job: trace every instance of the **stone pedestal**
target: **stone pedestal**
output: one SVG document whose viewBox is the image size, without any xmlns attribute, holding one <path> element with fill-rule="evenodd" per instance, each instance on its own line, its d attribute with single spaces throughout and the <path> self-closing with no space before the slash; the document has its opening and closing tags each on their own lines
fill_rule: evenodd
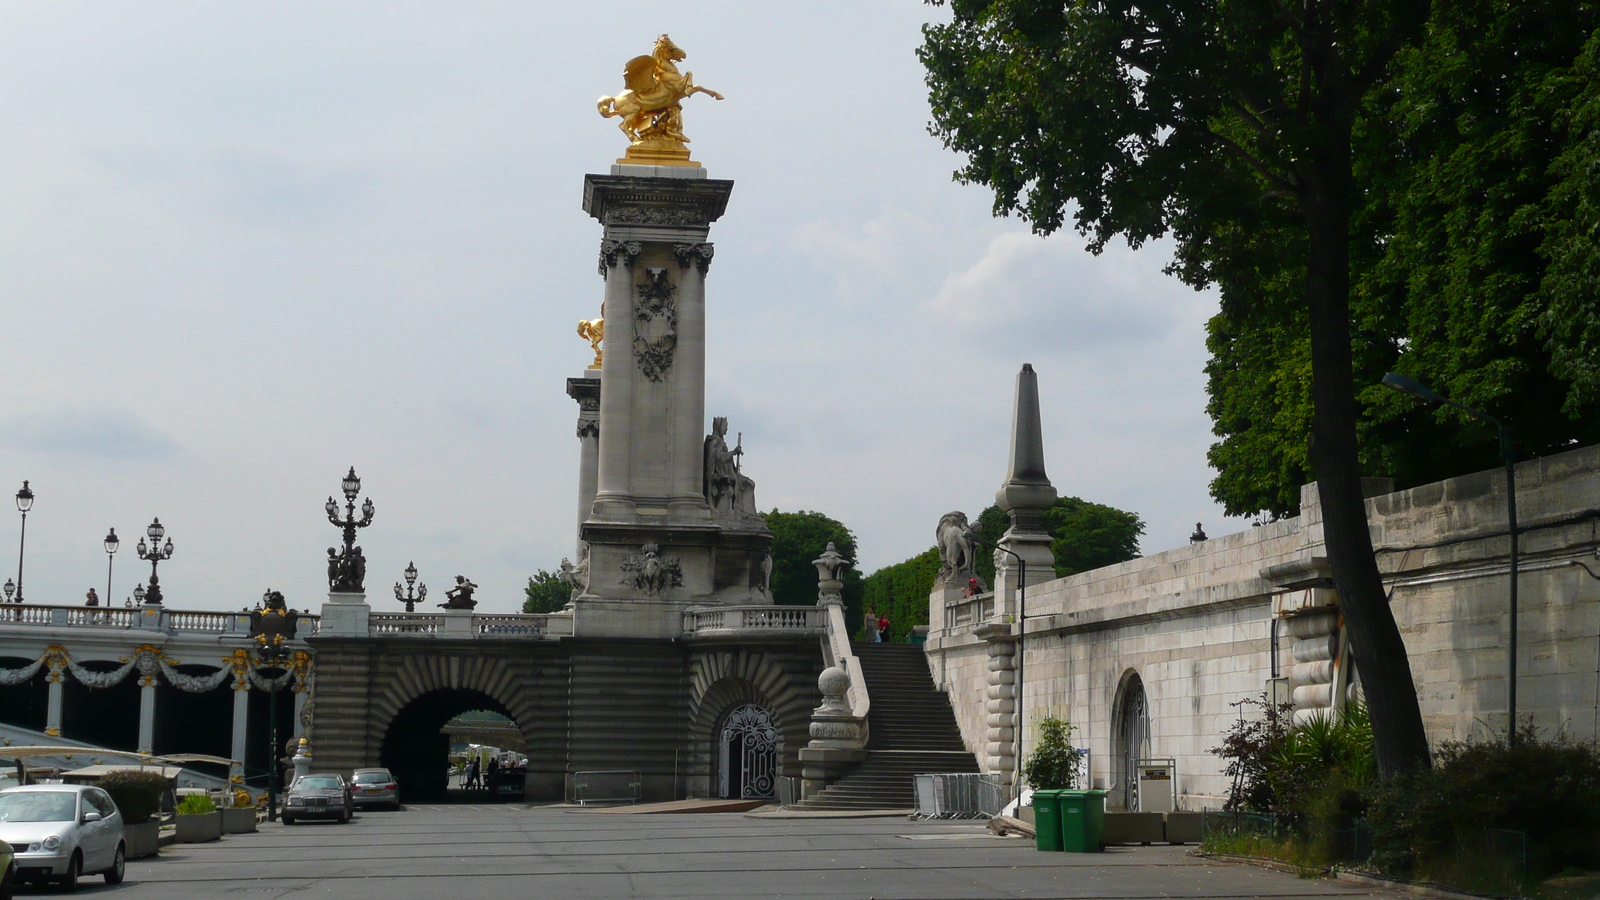
<svg viewBox="0 0 1600 900">
<path fill-rule="evenodd" d="M 809 798 L 848 772 L 868 756 L 865 746 L 867 738 L 866 721 L 852 714 L 847 697 L 851 678 L 839 667 L 828 667 L 818 677 L 818 686 L 823 694 L 823 704 L 813 711 L 809 728 L 811 739 L 806 747 L 799 750 L 799 757 L 802 763 L 802 798 Z"/>
<path fill-rule="evenodd" d="M 343 593 L 335 592 L 330 594 L 320 613 L 319 636 L 328 637 L 366 637 L 369 633 L 369 619 L 371 608 L 366 602 L 364 593 Z"/>
<path fill-rule="evenodd" d="M 443 618 L 439 633 L 440 637 L 467 639 L 472 637 L 472 620 L 473 614 L 472 610 L 454 609 L 444 609 L 440 611 Z"/>
</svg>

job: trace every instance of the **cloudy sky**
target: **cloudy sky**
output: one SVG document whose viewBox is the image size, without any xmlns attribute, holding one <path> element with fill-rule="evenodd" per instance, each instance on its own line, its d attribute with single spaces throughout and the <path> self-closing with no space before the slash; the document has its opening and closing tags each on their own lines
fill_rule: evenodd
<svg viewBox="0 0 1600 900">
<path fill-rule="evenodd" d="M 239 609 L 274 586 L 300 608 L 323 602 L 325 548 L 338 539 L 321 506 L 353 463 L 378 511 L 363 537 L 375 609 L 395 608 L 388 588 L 411 559 L 437 593 L 457 573 L 477 580 L 484 609 L 512 610 L 528 574 L 573 554 L 577 442 L 564 380 L 590 361 L 573 324 L 599 312 L 598 225 L 580 210 L 583 174 L 604 171 L 625 146 L 614 124 L 595 115 L 595 97 L 621 90 L 621 66 L 666 30 L 690 55 L 685 67 L 728 100 L 690 99 L 684 117 L 695 155 L 715 177 L 736 180 L 709 283 L 707 409 L 741 432 L 762 508 L 823 510 L 855 530 L 867 572 L 926 549 L 942 512 L 987 506 L 1003 477 L 1014 375 L 1024 361 L 1039 370 L 1049 472 L 1060 491 L 1139 512 L 1148 522 L 1147 553 L 1183 543 L 1197 519 L 1214 534 L 1236 529 L 1207 497 L 1203 324 L 1216 302 L 1161 275 L 1167 248 L 1087 254 L 1075 234 L 1038 239 L 1020 221 L 991 218 L 989 192 L 950 181 L 959 160 L 928 135 L 918 28 L 941 10 L 905 0 L 798 3 L 140 2 L 12 2 L 0 8 L 0 385 L 0 490 L 29 479 L 39 499 L 28 519 L 25 593 L 32 602 L 77 603 L 91 584 L 106 589 L 105 529 L 124 535 L 112 594 L 119 603 L 148 572 L 131 547 L 153 515 L 167 526 L 177 553 L 160 571 L 171 606 Z M 15 578 L 18 517 L 0 514 L 0 574 Z"/>
</svg>

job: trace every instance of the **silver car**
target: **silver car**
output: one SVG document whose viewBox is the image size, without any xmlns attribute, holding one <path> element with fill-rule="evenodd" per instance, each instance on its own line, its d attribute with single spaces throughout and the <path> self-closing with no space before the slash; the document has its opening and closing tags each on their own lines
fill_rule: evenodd
<svg viewBox="0 0 1600 900">
<path fill-rule="evenodd" d="M 110 795 L 100 788 L 83 785 L 48 784 L 17 787 L 0 790 L 0 839 L 13 846 L 17 880 L 33 882 L 55 881 L 64 891 L 75 891 L 80 875 L 102 873 L 108 884 L 121 884 L 125 873 L 125 850 L 122 817 Z"/>
<path fill-rule="evenodd" d="M 399 809 L 398 785 L 393 775 L 386 768 L 363 768 L 353 770 L 352 787 L 352 800 L 355 807 L 379 806 L 392 809 Z"/>
</svg>

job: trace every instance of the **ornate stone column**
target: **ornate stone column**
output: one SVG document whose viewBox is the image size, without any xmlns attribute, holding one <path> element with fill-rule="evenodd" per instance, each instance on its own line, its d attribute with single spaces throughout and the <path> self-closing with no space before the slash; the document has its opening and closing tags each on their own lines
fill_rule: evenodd
<svg viewBox="0 0 1600 900">
<path fill-rule="evenodd" d="M 598 370 L 589 370 L 581 377 L 567 379 L 567 394 L 580 405 L 576 431 L 580 446 L 577 515 L 577 540 L 574 559 L 581 560 L 585 549 L 582 533 L 582 525 L 590 516 L 598 486 L 599 448 L 599 420 L 601 397 L 601 378 Z"/>
<path fill-rule="evenodd" d="M 1016 773 L 1016 675 L 1015 666 L 1018 643 L 1012 627 L 1004 623 L 991 623 L 975 629 L 975 634 L 988 642 L 987 681 L 985 692 L 986 729 L 984 751 L 984 770 L 998 776 L 1002 784 L 1011 785 Z"/>
<path fill-rule="evenodd" d="M 153 733 L 156 698 L 156 680 L 154 674 L 142 674 L 140 678 L 140 705 L 138 739 L 138 752 L 145 754 L 153 754 Z"/>
<path fill-rule="evenodd" d="M 46 664 L 48 668 L 47 681 L 47 715 L 45 733 L 52 737 L 60 737 L 63 709 L 63 682 L 67 661 L 65 649 L 58 645 L 53 645 L 46 650 Z"/>
<path fill-rule="evenodd" d="M 995 613 L 997 617 L 1010 616 L 1014 622 L 1018 616 L 1019 590 L 1023 577 L 1016 556 L 1026 562 L 1026 579 L 1029 586 L 1054 579 L 1053 556 L 1050 550 L 1051 538 L 1043 523 L 1044 514 L 1053 506 L 1058 496 L 1045 471 L 1037 376 L 1030 364 L 1024 364 L 1017 377 L 1007 479 L 996 495 L 997 504 L 1008 513 L 1011 525 L 998 544 L 1011 553 L 996 553 Z"/>
<path fill-rule="evenodd" d="M 249 705 L 249 684 L 246 672 L 236 666 L 233 685 L 234 697 L 232 714 L 231 745 L 230 755 L 232 759 L 242 762 L 246 759 L 247 747 Z"/>
</svg>

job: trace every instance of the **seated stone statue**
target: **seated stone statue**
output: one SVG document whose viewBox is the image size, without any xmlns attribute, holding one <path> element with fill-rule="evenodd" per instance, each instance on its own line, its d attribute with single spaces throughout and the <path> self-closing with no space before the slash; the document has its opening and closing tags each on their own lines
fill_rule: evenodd
<svg viewBox="0 0 1600 900">
<path fill-rule="evenodd" d="M 473 598 L 473 594 L 478 586 L 459 574 L 456 578 L 456 586 L 446 590 L 447 603 L 438 604 L 444 609 L 470 610 L 475 608 L 476 602 Z"/>
</svg>

